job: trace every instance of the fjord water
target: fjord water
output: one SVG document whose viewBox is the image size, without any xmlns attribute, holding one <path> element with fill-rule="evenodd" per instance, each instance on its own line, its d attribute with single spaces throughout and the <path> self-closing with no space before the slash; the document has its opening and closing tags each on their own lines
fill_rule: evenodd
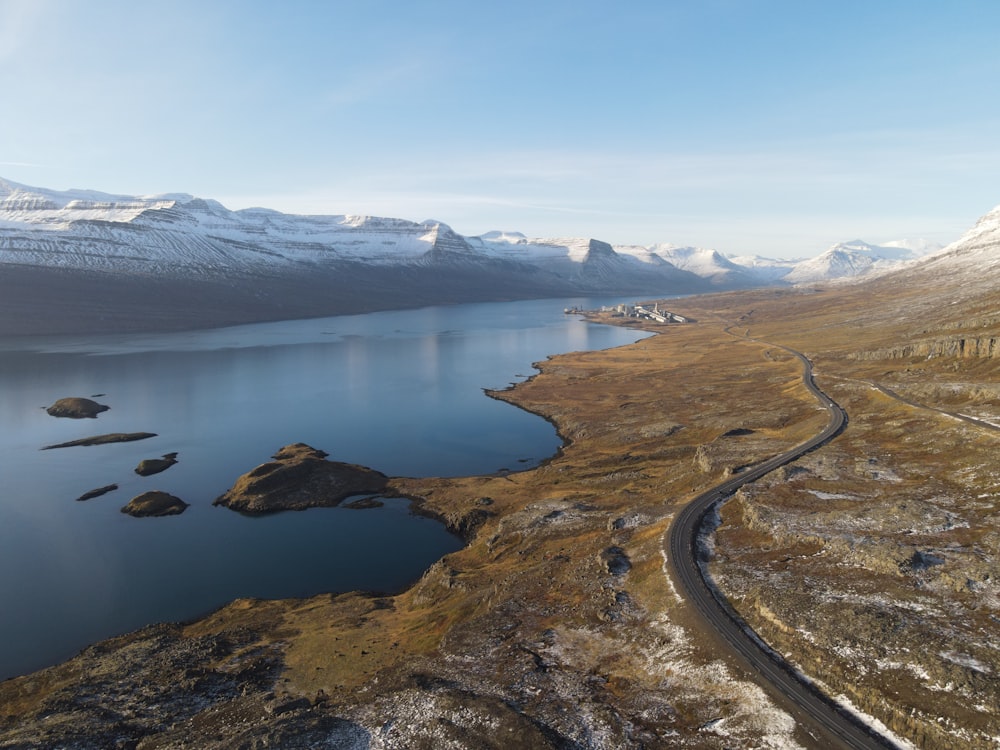
<svg viewBox="0 0 1000 750">
<path fill-rule="evenodd" d="M 264 462 L 284 444 L 302 441 L 329 453 L 331 459 L 367 465 L 391 476 L 457 476 L 528 468 L 551 456 L 560 446 L 554 427 L 541 418 L 485 396 L 483 388 L 500 389 L 532 375 L 531 363 L 560 352 L 609 348 L 636 340 L 644 334 L 616 327 L 594 325 L 562 312 L 565 306 L 593 307 L 600 301 L 579 299 L 467 305 L 252 325 L 186 333 L 18 339 L 0 340 L 0 680 L 65 659 L 92 642 L 154 622 L 190 619 L 238 597 L 291 597 L 346 590 L 397 591 L 461 542 L 437 522 L 411 514 L 405 501 L 393 500 L 377 510 L 317 509 L 250 518 L 211 504 L 239 475 Z M 153 489 L 171 492 L 191 504 L 183 516 L 137 519 L 119 512 L 132 496 Z M 72 420 L 49 417 L 42 408 L 67 395 L 93 397 L 112 408 L 95 419 Z M 112 432 L 153 432 L 158 436 L 139 442 L 40 451 L 46 445 Z M 161 474 L 142 478 L 133 472 L 140 460 L 177 451 L 179 463 Z M 119 490 L 85 502 L 74 502 L 83 492 L 116 482 Z"/>
</svg>

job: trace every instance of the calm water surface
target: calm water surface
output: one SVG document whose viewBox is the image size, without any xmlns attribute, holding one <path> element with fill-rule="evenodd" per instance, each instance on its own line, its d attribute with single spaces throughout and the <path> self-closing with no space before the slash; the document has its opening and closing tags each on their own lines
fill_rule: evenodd
<svg viewBox="0 0 1000 750">
<path fill-rule="evenodd" d="M 389 591 L 403 588 L 442 555 L 461 546 L 439 523 L 410 514 L 404 501 L 391 501 L 378 510 L 316 509 L 252 519 L 210 504 L 241 475 L 290 442 L 304 442 L 327 451 L 332 459 L 368 465 L 392 476 L 454 476 L 530 468 L 554 453 L 560 444 L 553 427 L 542 419 L 484 396 L 482 388 L 503 388 L 533 374 L 531 363 L 560 352 L 610 348 L 641 338 L 637 331 L 590 324 L 562 312 L 567 305 L 591 307 L 606 301 L 574 299 L 456 306 L 254 325 L 192 333 L 0 340 L 0 679 L 62 660 L 91 642 L 153 622 L 190 619 L 237 597 L 288 597 L 357 589 Z M 128 499 L 151 488 L 170 492 L 192 504 L 182 516 L 137 520 L 119 512 Z M 54 419 L 41 408 L 64 396 L 96 396 L 112 408 L 94 420 Z M 41 446 L 104 433 L 155 432 L 158 436 L 142 442 L 40 451 Z M 177 451 L 179 463 L 162 474 L 144 478 L 132 472 L 140 460 Z M 73 502 L 83 492 L 115 482 L 121 489 L 88 502 Z"/>
</svg>

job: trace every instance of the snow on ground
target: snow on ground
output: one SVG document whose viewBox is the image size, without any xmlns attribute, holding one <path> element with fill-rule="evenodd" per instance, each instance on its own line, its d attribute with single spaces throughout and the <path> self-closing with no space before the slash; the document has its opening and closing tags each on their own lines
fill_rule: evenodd
<svg viewBox="0 0 1000 750">
<path fill-rule="evenodd" d="M 861 711 L 844 695 L 832 696 L 836 702 L 860 721 L 891 741 L 903 750 L 918 750 L 918 747 L 909 741 L 897 735 L 876 718 Z"/>
<path fill-rule="evenodd" d="M 861 499 L 854 495 L 839 493 L 831 493 L 815 490 L 809 490 L 810 493 L 819 499 L 824 500 L 837 500 L 841 499 L 848 500 L 856 500 Z"/>
</svg>

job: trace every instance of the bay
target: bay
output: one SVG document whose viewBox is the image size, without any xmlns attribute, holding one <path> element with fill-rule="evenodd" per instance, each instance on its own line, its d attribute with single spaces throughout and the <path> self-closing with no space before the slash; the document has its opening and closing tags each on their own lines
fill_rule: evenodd
<svg viewBox="0 0 1000 750">
<path fill-rule="evenodd" d="M 292 597 L 347 590 L 398 591 L 417 578 L 431 563 L 462 544 L 439 523 L 410 513 L 406 502 L 393 499 L 377 510 L 315 509 L 252 519 L 210 504 L 241 475 L 288 443 L 304 442 L 328 452 L 331 459 L 366 465 L 392 476 L 458 476 L 531 468 L 552 455 L 561 444 L 552 426 L 543 419 L 486 396 L 482 390 L 504 388 L 533 374 L 532 363 L 555 353 L 610 348 L 642 338 L 638 331 L 591 324 L 563 312 L 564 307 L 592 307 L 617 300 L 570 299 L 438 307 L 167 334 L 21 338 L 0 340 L 0 679 L 67 658 L 89 643 L 154 622 L 191 619 L 238 597 Z M 128 499 L 151 488 L 173 493 L 191 504 L 183 516 L 137 520 L 119 512 Z M 95 419 L 73 420 L 51 418 L 42 408 L 65 396 L 93 397 L 112 408 Z M 110 432 L 154 432 L 157 437 L 138 442 L 40 451 L 42 446 Z M 179 462 L 162 474 L 142 478 L 132 471 L 140 460 L 177 452 Z M 119 490 L 85 502 L 73 502 L 84 492 L 115 482 Z"/>
</svg>

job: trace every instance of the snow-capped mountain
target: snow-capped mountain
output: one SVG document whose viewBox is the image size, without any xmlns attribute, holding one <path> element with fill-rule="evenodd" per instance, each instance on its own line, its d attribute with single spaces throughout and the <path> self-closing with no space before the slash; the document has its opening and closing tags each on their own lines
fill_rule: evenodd
<svg viewBox="0 0 1000 750">
<path fill-rule="evenodd" d="M 904 264 L 920 257 L 919 253 L 907 247 L 894 243 L 881 246 L 872 245 L 861 240 L 854 240 L 834 245 L 817 257 L 797 263 L 789 272 L 782 277 L 785 282 L 795 284 L 847 279 L 863 276 L 872 276 L 896 270 Z"/>
<path fill-rule="evenodd" d="M 865 306 L 874 301 L 891 300 L 881 311 L 876 303 L 860 315 L 865 325 L 884 327 L 882 344 L 859 356 L 877 359 L 885 357 L 934 356 L 948 352 L 948 356 L 993 359 L 1000 353 L 1000 341 L 995 334 L 1000 306 L 1000 205 L 983 215 L 960 239 L 937 252 L 908 263 L 900 269 L 863 282 L 854 289 Z M 909 328 L 906 340 L 900 340 L 898 327 L 902 320 L 921 322 L 917 329 Z"/>
<path fill-rule="evenodd" d="M 561 278 L 571 279 L 575 283 L 593 291 L 622 284 L 640 287 L 655 279 L 663 283 L 702 289 L 708 289 L 705 278 L 699 274 L 681 268 L 658 256 L 646 257 L 628 251 L 632 248 L 615 247 L 597 239 L 567 238 L 552 238 L 529 239 L 518 233 L 491 232 L 479 237 L 467 239 L 472 247 L 490 256 L 529 264 Z"/>
<path fill-rule="evenodd" d="M 0 181 L 0 258 L 1 262 L 111 271 L 181 275 L 260 269 L 335 261 L 360 261 L 371 264 L 413 262 L 432 254 L 468 252 L 465 241 L 444 224 L 357 216 L 291 216 L 265 209 L 228 210 L 218 202 L 181 194 L 137 197 L 116 196 L 86 191 L 54 192 Z"/>
<path fill-rule="evenodd" d="M 179 194 L 134 197 L 86 191 L 53 191 L 0 181 L 0 311 L 5 330 L 20 332 L 79 328 L 85 308 L 100 318 L 141 330 L 155 320 L 159 327 L 311 316 L 457 302 L 591 295 L 667 295 L 708 291 L 709 282 L 662 260 L 651 267 L 599 240 L 528 240 L 521 235 L 496 233 L 466 239 L 441 222 L 357 216 L 295 216 L 259 208 L 231 211 L 215 201 Z"/>
<path fill-rule="evenodd" d="M 740 287 L 755 286 L 768 283 L 760 278 L 753 268 L 741 265 L 714 249 L 691 247 L 680 247 L 669 244 L 656 244 L 651 249 L 653 253 L 676 266 L 709 280 L 715 285 L 725 287 Z"/>
<path fill-rule="evenodd" d="M 459 234 L 442 222 L 345 215 L 290 215 L 263 208 L 232 211 L 215 201 L 178 193 L 143 196 L 114 195 L 88 190 L 57 191 L 0 180 L 0 313 L 7 313 L 8 330 L 28 331 L 40 306 L 50 321 L 60 308 L 81 310 L 80 298 L 104 319 L 134 316 L 137 329 L 150 317 L 165 321 L 180 314 L 168 306 L 184 304 L 184 325 L 195 325 L 201 314 L 226 322 L 309 316 L 455 302 L 594 295 L 662 296 L 785 283 L 808 283 L 875 273 L 906 261 L 912 253 L 907 242 L 875 246 L 859 241 L 839 244 L 817 258 L 801 262 L 729 257 L 711 249 L 660 244 L 650 246 L 612 245 L 594 238 L 529 238 L 518 232 L 491 232 L 471 238 Z"/>
<path fill-rule="evenodd" d="M 476 237 L 462 237 L 444 223 L 364 216 L 290 215 L 263 208 L 230 211 L 218 202 L 181 193 L 144 196 L 114 195 L 86 190 L 53 191 L 0 180 L 0 263 L 125 273 L 154 273 L 183 276 L 250 271 L 269 271 L 344 263 L 372 265 L 425 265 L 443 262 L 490 265 L 502 260 L 508 270 L 541 271 L 564 292 L 658 290 L 665 284 L 680 292 L 767 284 L 815 282 L 855 276 L 891 268 L 892 264 L 918 256 L 905 241 L 876 246 L 858 240 L 834 246 L 818 257 L 798 263 L 750 257 L 727 257 L 715 250 L 662 243 L 650 246 L 612 245 L 592 238 L 530 239 L 518 232 L 492 232 Z"/>
<path fill-rule="evenodd" d="M 708 287 L 698 276 L 661 261 L 652 269 L 596 239 L 529 240 L 518 234 L 491 233 L 477 238 L 465 238 L 441 222 L 357 216 L 298 216 L 259 208 L 231 211 L 217 202 L 182 194 L 136 197 L 110 195 L 86 191 L 55 192 L 0 181 L 0 262 L 121 273 L 192 277 L 250 271 L 276 273 L 290 269 L 320 269 L 346 264 L 407 266 L 462 265 L 533 274 L 538 282 L 546 279 L 553 292 L 657 290 L 666 284 L 674 291 L 697 291 Z"/>
<path fill-rule="evenodd" d="M 733 263 L 751 273 L 754 279 L 758 279 L 761 285 L 771 285 L 783 283 L 784 277 L 801 261 L 782 259 L 767 258 L 753 255 L 754 256 L 731 256 L 730 259 Z"/>
<path fill-rule="evenodd" d="M 932 277 L 938 275 L 945 277 L 961 276 L 974 284 L 993 284 L 996 272 L 1000 272 L 1000 206 L 997 206 L 980 218 L 974 226 L 955 242 L 927 256 L 914 266 L 915 271 Z"/>
</svg>

